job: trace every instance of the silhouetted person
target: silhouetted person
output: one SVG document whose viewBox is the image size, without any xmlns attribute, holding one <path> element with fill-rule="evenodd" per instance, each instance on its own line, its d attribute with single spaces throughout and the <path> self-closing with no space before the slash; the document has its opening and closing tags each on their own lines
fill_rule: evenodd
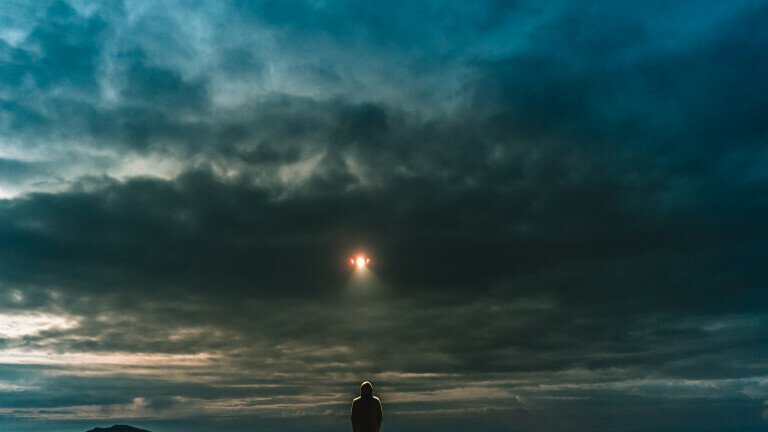
<svg viewBox="0 0 768 432">
<path fill-rule="evenodd" d="M 353 432 L 378 432 L 381 426 L 382 420 L 382 408 L 380 400 L 373 395 L 373 387 L 371 383 L 367 381 L 362 383 L 360 390 L 360 396 L 353 400 L 351 412 L 351 419 Z"/>
</svg>

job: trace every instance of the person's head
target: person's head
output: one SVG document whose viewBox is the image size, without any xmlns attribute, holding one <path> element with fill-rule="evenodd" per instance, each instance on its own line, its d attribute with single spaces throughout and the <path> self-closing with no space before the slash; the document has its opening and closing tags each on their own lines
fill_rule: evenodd
<svg viewBox="0 0 768 432">
<path fill-rule="evenodd" d="M 361 397 L 366 398 L 371 398 L 373 395 L 373 387 L 371 383 L 367 381 L 366 381 L 361 384 L 360 391 L 360 393 Z"/>
</svg>

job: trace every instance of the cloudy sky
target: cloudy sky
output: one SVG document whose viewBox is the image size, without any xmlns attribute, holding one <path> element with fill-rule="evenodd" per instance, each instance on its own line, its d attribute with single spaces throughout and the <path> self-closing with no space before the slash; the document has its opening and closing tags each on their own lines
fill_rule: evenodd
<svg viewBox="0 0 768 432">
<path fill-rule="evenodd" d="M 384 431 L 764 431 L 768 424 L 768 91 L 768 3 L 764 1 L 343 1 L 42 1 L 4 0 L 0 6 L 0 427 L 5 431 L 80 431 L 123 422 L 158 431 L 345 431 L 350 403 L 363 379 L 372 379 L 384 405 Z M 374 258 L 368 271 L 353 271 L 345 260 L 359 250 Z"/>
</svg>

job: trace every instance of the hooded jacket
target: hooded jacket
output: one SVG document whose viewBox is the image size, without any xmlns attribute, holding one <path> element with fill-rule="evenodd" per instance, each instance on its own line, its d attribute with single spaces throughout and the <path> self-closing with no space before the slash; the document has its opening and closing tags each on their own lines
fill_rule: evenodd
<svg viewBox="0 0 768 432">
<path fill-rule="evenodd" d="M 351 412 L 351 419 L 353 432 L 378 432 L 381 426 L 383 413 L 381 403 L 379 399 L 373 395 L 373 386 L 367 381 L 361 385 L 360 396 L 353 400 Z"/>
</svg>

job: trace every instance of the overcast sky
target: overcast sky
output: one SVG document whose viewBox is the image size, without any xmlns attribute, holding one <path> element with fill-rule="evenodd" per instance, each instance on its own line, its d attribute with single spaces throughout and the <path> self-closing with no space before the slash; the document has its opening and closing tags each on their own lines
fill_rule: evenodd
<svg viewBox="0 0 768 432">
<path fill-rule="evenodd" d="M 348 410 L 362 380 L 372 379 L 384 406 L 384 431 L 764 431 L 768 422 L 768 3 L 764 1 L 330 1 L 3 1 L 0 10 L 0 428 L 4 431 L 81 431 L 123 422 L 160 432 L 273 430 L 338 431 L 349 427 Z M 360 250 L 374 259 L 368 271 L 354 271 L 345 261 Z"/>
</svg>

